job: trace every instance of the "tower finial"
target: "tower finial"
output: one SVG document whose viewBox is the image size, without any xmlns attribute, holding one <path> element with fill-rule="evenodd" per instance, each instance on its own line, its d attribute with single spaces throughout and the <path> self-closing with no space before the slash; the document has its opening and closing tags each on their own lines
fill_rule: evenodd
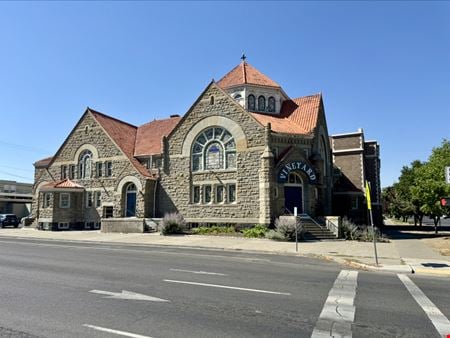
<svg viewBox="0 0 450 338">
<path fill-rule="evenodd" d="M 243 63 L 244 61 L 245 63 L 246 58 L 247 58 L 244 53 L 243 53 L 241 57 Z"/>
</svg>

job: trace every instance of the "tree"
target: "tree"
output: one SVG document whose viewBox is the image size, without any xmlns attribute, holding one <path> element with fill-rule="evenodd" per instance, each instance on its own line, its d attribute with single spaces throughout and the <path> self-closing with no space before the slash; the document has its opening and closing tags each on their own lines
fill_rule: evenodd
<svg viewBox="0 0 450 338">
<path fill-rule="evenodd" d="M 450 194 L 450 186 L 446 184 L 444 170 L 445 166 L 450 166 L 450 140 L 444 139 L 440 147 L 433 148 L 432 153 L 427 162 L 417 168 L 416 169 L 413 185 L 411 187 L 411 201 L 416 204 L 421 212 L 429 215 L 434 219 L 435 231 L 437 234 L 437 225 L 441 216 L 445 213 L 445 209 L 440 204 L 440 198 Z"/>
</svg>

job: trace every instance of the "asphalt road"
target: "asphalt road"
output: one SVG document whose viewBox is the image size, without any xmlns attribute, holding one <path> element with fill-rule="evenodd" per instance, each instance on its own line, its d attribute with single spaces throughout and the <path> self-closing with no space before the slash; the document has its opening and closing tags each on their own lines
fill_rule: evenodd
<svg viewBox="0 0 450 338">
<path fill-rule="evenodd" d="M 171 248 L 154 246 L 134 246 L 0 238 L 0 337 L 265 337 L 318 337 L 325 332 L 363 337 L 438 337 L 442 334 L 450 334 L 450 280 L 442 278 L 427 278 L 410 275 L 403 281 L 399 275 L 351 271 L 335 264 L 313 259 L 276 255 L 259 255 L 235 252 Z M 152 297 L 145 300 L 134 294 L 126 294 L 137 299 L 121 299 L 122 290 Z"/>
</svg>

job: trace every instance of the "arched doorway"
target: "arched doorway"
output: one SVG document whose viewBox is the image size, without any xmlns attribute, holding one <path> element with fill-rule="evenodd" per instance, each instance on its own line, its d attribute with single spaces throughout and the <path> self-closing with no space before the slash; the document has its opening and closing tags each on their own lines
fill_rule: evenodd
<svg viewBox="0 0 450 338">
<path fill-rule="evenodd" d="M 131 183 L 130 183 L 126 185 L 125 190 L 125 217 L 134 217 L 136 214 L 136 210 L 137 190 L 135 184 Z"/>
<path fill-rule="evenodd" d="M 284 186 L 285 208 L 287 212 L 293 214 L 294 212 L 294 207 L 298 207 L 297 208 L 298 215 L 304 212 L 303 186 L 303 181 L 299 173 L 295 171 L 289 173 L 288 179 Z"/>
</svg>

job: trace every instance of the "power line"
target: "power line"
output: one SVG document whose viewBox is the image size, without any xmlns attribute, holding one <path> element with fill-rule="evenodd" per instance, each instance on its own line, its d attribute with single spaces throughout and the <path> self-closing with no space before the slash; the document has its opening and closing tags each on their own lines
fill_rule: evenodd
<svg viewBox="0 0 450 338">
<path fill-rule="evenodd" d="M 50 151 L 34 147 L 26 145 L 19 144 L 8 142 L 1 140 L 0 139 L 0 144 L 3 144 L 8 146 L 12 148 L 19 149 L 26 151 L 32 152 L 47 153 L 47 154 L 51 153 Z"/>
<path fill-rule="evenodd" d="M 16 170 L 18 170 L 24 172 L 33 172 L 33 169 L 32 168 L 28 169 L 14 167 L 10 166 L 2 165 L 0 163 L 0 167 Z"/>
<path fill-rule="evenodd" d="M 3 174 L 10 176 L 19 178 L 28 180 L 33 181 L 33 179 L 32 178 L 19 175 L 14 174 L 1 170 L 0 169 L 0 173 Z"/>
</svg>

